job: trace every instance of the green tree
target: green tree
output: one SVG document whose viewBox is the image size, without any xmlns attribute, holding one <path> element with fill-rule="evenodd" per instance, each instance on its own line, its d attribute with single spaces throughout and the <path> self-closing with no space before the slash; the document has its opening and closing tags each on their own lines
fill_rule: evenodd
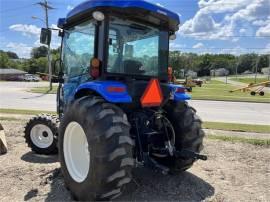
<svg viewBox="0 0 270 202">
<path fill-rule="evenodd" d="M 199 67 L 198 76 L 209 76 L 210 74 L 211 60 L 210 62 L 211 56 L 210 54 L 206 54 L 202 56 L 201 57 L 201 62 L 199 63 Z"/>
<path fill-rule="evenodd" d="M 8 53 L 3 52 L 5 51 L 0 51 L 0 68 L 8 68 L 9 66 L 8 67 L 9 58 L 7 54 Z"/>
<path fill-rule="evenodd" d="M 253 53 L 251 54 L 246 54 L 239 56 L 238 63 L 238 73 L 242 73 L 248 70 L 254 72 L 256 67 L 257 62 L 257 58 L 259 56 Z"/>
<path fill-rule="evenodd" d="M 16 61 L 9 59 L 8 62 L 8 67 L 16 69 L 20 69 L 19 66 L 20 68 L 20 63 L 17 61 Z"/>
<path fill-rule="evenodd" d="M 37 59 L 32 58 L 27 61 L 27 63 L 25 67 L 26 67 L 25 71 L 30 72 L 28 73 L 34 74 L 38 72 L 46 73 L 48 72 L 47 69 L 47 58 L 45 57 L 41 57 Z"/>
<path fill-rule="evenodd" d="M 52 49 L 51 52 L 52 55 L 55 55 L 60 53 L 60 47 L 56 48 L 58 49 Z"/>
<path fill-rule="evenodd" d="M 9 58 L 12 59 L 19 59 L 18 55 L 14 52 L 9 51 L 7 52 L 6 52 Z"/>
<path fill-rule="evenodd" d="M 48 50 L 46 46 L 42 46 L 34 48 L 33 48 L 31 52 L 31 58 L 35 58 L 36 59 L 41 57 L 45 57 L 47 56 L 47 52 Z"/>
<path fill-rule="evenodd" d="M 260 72 L 262 68 L 269 67 L 269 61 L 270 63 L 269 59 L 269 55 L 261 55 L 260 57 L 259 55 L 258 68 L 259 73 Z"/>
</svg>

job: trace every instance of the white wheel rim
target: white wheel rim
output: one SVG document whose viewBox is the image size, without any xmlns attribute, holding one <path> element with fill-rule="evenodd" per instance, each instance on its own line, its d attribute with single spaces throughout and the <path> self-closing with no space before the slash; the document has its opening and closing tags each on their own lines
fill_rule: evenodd
<svg viewBox="0 0 270 202">
<path fill-rule="evenodd" d="M 83 182 L 86 178 L 88 174 L 90 165 L 90 152 L 88 146 L 88 142 L 84 131 L 80 124 L 76 122 L 73 122 L 69 123 L 65 130 L 63 148 L 64 146 L 64 157 L 67 168 L 68 171 L 71 177 L 77 182 Z"/>
<path fill-rule="evenodd" d="M 33 143 L 35 145 L 40 148 L 47 148 L 52 145 L 54 138 L 53 133 L 49 127 L 45 125 L 41 124 L 37 124 L 31 129 L 30 136 L 31 140 Z"/>
</svg>

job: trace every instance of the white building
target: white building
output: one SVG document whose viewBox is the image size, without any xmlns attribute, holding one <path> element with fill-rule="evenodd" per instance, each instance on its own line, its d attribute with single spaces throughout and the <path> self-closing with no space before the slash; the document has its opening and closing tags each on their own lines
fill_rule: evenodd
<svg viewBox="0 0 270 202">
<path fill-rule="evenodd" d="M 270 67 L 266 67 L 268 68 L 262 68 L 261 72 L 266 75 L 269 75 L 270 73 Z"/>
<path fill-rule="evenodd" d="M 218 68 L 220 69 L 212 69 L 210 72 L 211 76 L 225 76 L 229 74 L 229 71 L 227 69 L 223 68 Z"/>
<path fill-rule="evenodd" d="M 186 74 L 187 77 L 192 78 L 197 78 L 197 72 L 191 71 L 193 70 L 188 70 Z"/>
</svg>

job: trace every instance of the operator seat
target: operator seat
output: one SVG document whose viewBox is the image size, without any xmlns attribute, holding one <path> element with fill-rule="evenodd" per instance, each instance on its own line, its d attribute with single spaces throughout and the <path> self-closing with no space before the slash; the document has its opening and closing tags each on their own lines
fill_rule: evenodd
<svg viewBox="0 0 270 202">
<path fill-rule="evenodd" d="M 130 74 L 140 75 L 145 73 L 145 70 L 141 70 L 141 68 L 143 65 L 141 62 L 133 60 L 124 60 L 123 65 L 124 65 L 124 69 L 125 73 Z"/>
</svg>

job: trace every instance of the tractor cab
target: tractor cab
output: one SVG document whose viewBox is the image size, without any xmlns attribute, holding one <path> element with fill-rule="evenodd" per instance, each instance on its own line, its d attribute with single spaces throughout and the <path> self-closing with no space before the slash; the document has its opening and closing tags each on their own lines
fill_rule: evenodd
<svg viewBox="0 0 270 202">
<path fill-rule="evenodd" d="M 141 0 L 121 1 L 117 0 L 113 1 L 103 1 L 89 0 L 79 5 L 69 12 L 66 17 L 59 19 L 58 26 L 61 30 L 60 35 L 62 39 L 61 69 L 60 76 L 63 76 L 64 85 L 61 90 L 63 96 L 62 100 L 64 107 L 70 101 L 83 95 L 87 92 L 102 95 L 107 101 L 117 103 L 138 103 L 150 80 L 154 78 L 160 82 L 160 87 L 165 98 L 170 97 L 171 89 L 176 90 L 176 86 L 168 86 L 168 68 L 169 40 L 176 37 L 175 33 L 178 29 L 180 21 L 178 15 L 162 7 Z M 118 90 L 116 91 L 107 92 L 108 86 Z M 184 99 L 190 99 L 187 94 L 179 96 Z M 65 109 L 58 109 L 60 113 Z M 124 92 L 116 92 L 121 91 L 122 86 Z"/>
<path fill-rule="evenodd" d="M 91 0 L 83 3 L 74 8 L 64 19 L 59 19 L 58 27 L 64 30 L 63 39 L 63 52 L 62 57 L 65 73 L 69 77 L 71 77 L 89 72 L 92 79 L 114 80 L 124 78 L 144 78 L 157 77 L 161 80 L 167 81 L 168 54 L 169 50 L 169 37 L 174 38 L 179 24 L 179 19 L 178 15 L 163 8 L 144 1 L 106 1 L 96 1 Z M 90 61 L 94 59 L 99 60 L 99 66 L 95 67 L 90 65 Z M 89 65 L 92 68 L 88 69 Z"/>
</svg>

